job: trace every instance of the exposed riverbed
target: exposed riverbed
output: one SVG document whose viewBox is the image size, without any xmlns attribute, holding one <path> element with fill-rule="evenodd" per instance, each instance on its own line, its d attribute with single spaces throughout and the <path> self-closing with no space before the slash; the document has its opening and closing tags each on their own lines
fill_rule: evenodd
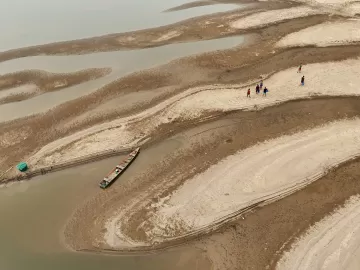
<svg viewBox="0 0 360 270">
<path fill-rule="evenodd" d="M 74 252 L 67 250 L 62 242 L 62 232 L 63 228 L 74 209 L 88 198 L 100 192 L 105 192 L 98 187 L 98 183 L 114 165 L 124 157 L 115 157 L 110 159 L 84 166 L 38 177 L 28 182 L 16 183 L 9 186 L 0 188 L 0 214 L 1 218 L 0 229 L 1 233 L 0 252 L 0 269 L 15 270 L 28 270 L 32 269 L 43 270 L 52 269 L 56 270 L 69 269 L 83 270 L 114 269 L 146 269 L 150 270 L 167 269 L 187 269 L 196 264 L 206 267 L 209 263 L 200 250 L 183 248 L 149 256 L 111 256 L 103 254 L 93 254 L 81 252 Z M 124 175 L 114 185 L 119 185 L 123 181 L 127 181 L 133 177 L 135 172 L 149 164 L 149 155 L 153 156 L 158 152 L 165 153 L 178 148 L 179 142 L 171 141 L 162 148 L 153 148 L 148 151 L 144 151 Z"/>
<path fill-rule="evenodd" d="M 125 157 L 119 156 L 0 187 L 0 270 L 79 270 L 143 269 L 148 270 L 206 270 L 273 269 L 278 259 L 311 224 L 317 224 L 352 195 L 360 194 L 358 163 L 349 160 L 359 155 L 358 124 L 360 113 L 359 92 L 356 87 L 359 76 L 359 47 L 356 29 L 357 21 L 344 21 L 345 16 L 356 17 L 356 6 L 339 2 L 329 5 L 322 0 L 293 2 L 260 1 L 229 12 L 213 15 L 208 14 L 235 9 L 242 5 L 225 5 L 210 1 L 191 2 L 187 0 L 145 2 L 141 0 L 68 1 L 8 0 L 7 9 L 0 12 L 4 21 L 0 65 L 2 92 L 0 99 L 11 97 L 0 105 L 0 173 L 4 179 L 19 173 L 13 165 L 26 160 L 30 169 L 112 149 L 142 146 L 141 153 L 124 174 L 107 190 L 100 189 L 98 184 L 107 173 Z M 78 81 L 64 79 L 88 68 L 108 68 L 103 77 L 83 77 Z M 339 31 L 339 25 L 345 29 L 336 40 L 317 30 L 325 25 L 328 32 Z M 261 79 L 270 91 L 267 95 L 255 95 L 255 86 Z M 278 201 L 264 201 L 259 198 L 278 193 L 286 197 Z M 293 194 L 283 192 L 290 184 L 299 189 L 307 184 L 305 188 Z M 18 49 L 16 48 L 63 40 L 70 41 Z M 336 240 L 326 252 L 339 250 Z M 244 35 L 252 38 L 252 44 L 244 45 Z M 292 250 L 292 258 L 302 257 L 298 250 Z M 306 78 L 305 85 L 299 86 L 302 75 Z M 241 211 L 250 204 L 253 211 Z M 304 66 L 300 74 L 296 72 L 300 64 Z M 349 252 L 341 251 L 341 255 L 354 256 Z M 314 40 L 311 32 L 320 32 Z M 245 96 L 250 86 L 251 98 Z M 262 207 L 254 208 L 258 200 Z"/>
<path fill-rule="evenodd" d="M 3 23 L 0 27 L 2 35 L 2 41 L 0 47 L 0 51 L 3 51 L 16 48 L 41 44 L 89 37 L 114 33 L 124 32 L 160 26 L 172 23 L 197 16 L 218 12 L 226 11 L 240 7 L 240 6 L 232 4 L 222 4 L 212 5 L 171 12 L 164 12 L 165 10 L 193 1 L 185 0 L 172 0 L 171 2 L 160 0 L 151 1 L 135 0 L 131 1 L 125 0 L 116 1 L 110 0 L 101 1 L 95 0 L 74 2 L 69 0 L 63 1 L 52 0 L 48 1 L 35 0 L 27 1 L 13 1 L 7 0 L 2 4 L 7 7 L 0 10 L 0 14 Z"/>
<path fill-rule="evenodd" d="M 140 50 L 97 53 L 87 55 L 67 56 L 39 56 L 22 58 L 0 63 L 0 73 L 10 73 L 20 71 L 26 69 L 38 69 L 53 72 L 71 72 L 88 68 L 103 67 L 112 68 L 112 72 L 108 75 L 101 78 L 63 89 L 63 90 L 44 94 L 21 102 L 7 104 L 0 106 L 0 121 L 7 121 L 33 114 L 44 112 L 57 105 L 93 92 L 117 79 L 127 74 L 144 69 L 150 68 L 157 65 L 166 63 L 177 58 L 199 53 L 234 47 L 240 45 L 244 41 L 244 37 L 241 36 L 196 42 L 176 44 Z"/>
</svg>

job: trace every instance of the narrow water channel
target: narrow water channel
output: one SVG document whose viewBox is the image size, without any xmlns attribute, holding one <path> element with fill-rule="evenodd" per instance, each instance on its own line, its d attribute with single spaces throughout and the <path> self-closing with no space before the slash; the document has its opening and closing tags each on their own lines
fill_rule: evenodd
<svg viewBox="0 0 360 270">
<path fill-rule="evenodd" d="M 128 270 L 170 270 L 211 269 L 210 263 L 201 250 L 188 247 L 180 247 L 156 254 L 124 256 L 77 252 L 67 249 L 63 241 L 63 229 L 75 209 L 102 190 L 97 186 L 100 181 L 123 157 L 115 157 L 109 159 L 35 178 L 30 181 L 17 183 L 4 187 L 0 187 L 0 270 Z M 5 0 L 0 13 L 3 22 L 0 27 L 3 33 L 0 51 L 58 41 L 75 39 L 117 32 L 129 31 L 169 24 L 196 16 L 233 9 L 240 6 L 234 5 L 216 5 L 173 12 L 162 12 L 167 9 L 192 1 L 186 0 L 165 1 L 161 0 L 148 1 L 140 0 L 102 0 L 75 1 L 41 0 Z M 33 114 L 45 112 L 52 107 L 90 93 L 114 80 L 132 72 L 162 64 L 174 59 L 194 54 L 237 46 L 243 42 L 243 36 L 190 43 L 177 44 L 141 50 L 100 53 L 78 56 L 42 56 L 22 58 L 0 63 L 0 74 L 29 69 L 40 69 L 52 72 L 70 72 L 86 68 L 101 67 L 111 67 L 114 71 L 108 76 L 59 91 L 46 94 L 24 101 L 0 106 L 0 121 L 6 121 Z M 142 172 L 180 147 L 183 142 L 179 139 L 169 139 L 158 145 L 143 151 L 129 169 L 117 181 L 114 185 L 120 185 L 124 182 L 133 180 L 135 175 Z M 25 89 L 18 88 L 9 90 L 21 94 Z M 31 91 L 26 85 L 26 91 Z"/>
<path fill-rule="evenodd" d="M 164 64 L 174 59 L 204 52 L 230 48 L 240 45 L 244 40 L 244 36 L 238 36 L 197 42 L 174 44 L 153 48 L 129 51 L 106 52 L 83 55 L 61 56 L 40 56 L 21 58 L 0 63 L 0 73 L 4 74 L 19 71 L 26 69 L 39 69 L 51 72 L 73 72 L 82 69 L 98 67 L 111 67 L 113 72 L 107 76 L 71 87 L 37 96 L 33 98 L 19 102 L 5 104 L 0 106 L 0 121 L 8 121 L 33 114 L 45 112 L 55 106 L 73 99 L 77 98 L 95 91 L 107 84 L 129 73 L 153 67 L 160 64 Z"/>
<path fill-rule="evenodd" d="M 27 182 L 18 183 L 5 187 L 0 188 L 0 269 L 9 270 L 100 270 L 117 270 L 121 269 L 128 270 L 185 270 L 194 269 L 195 264 L 201 269 L 210 269 L 209 262 L 199 249 L 179 248 L 157 254 L 142 256 L 120 256 L 75 252 L 67 250 L 61 241 L 63 228 L 74 209 L 87 199 L 99 192 L 105 192 L 98 187 L 98 183 L 109 170 L 123 158 L 115 157 L 110 159 L 63 171 L 35 178 Z M 161 144 L 143 151 L 131 166 L 113 185 L 119 185 L 125 181 L 131 181 L 134 175 L 142 171 L 181 146 L 181 141 L 172 139 Z"/>
</svg>

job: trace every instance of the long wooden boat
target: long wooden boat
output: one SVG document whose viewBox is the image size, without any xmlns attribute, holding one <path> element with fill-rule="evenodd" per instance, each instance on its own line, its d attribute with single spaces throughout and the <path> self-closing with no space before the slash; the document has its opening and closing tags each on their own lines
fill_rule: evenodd
<svg viewBox="0 0 360 270">
<path fill-rule="evenodd" d="M 110 186 L 126 169 L 133 161 L 136 158 L 140 151 L 140 148 L 137 148 L 129 154 L 128 157 L 119 164 L 100 182 L 99 186 L 103 189 L 104 189 Z"/>
</svg>

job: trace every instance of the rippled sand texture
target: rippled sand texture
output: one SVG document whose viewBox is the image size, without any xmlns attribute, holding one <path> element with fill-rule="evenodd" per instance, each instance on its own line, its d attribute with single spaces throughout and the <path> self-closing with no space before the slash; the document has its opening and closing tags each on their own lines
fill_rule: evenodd
<svg viewBox="0 0 360 270">
<path fill-rule="evenodd" d="M 239 29 L 245 29 L 252 28 L 263 27 L 267 25 L 273 24 L 292 19 L 324 13 L 323 11 L 304 6 L 305 7 L 297 7 L 284 9 L 267 11 L 254 14 L 240 19 L 232 22 L 230 25 L 231 27 Z"/>
<path fill-rule="evenodd" d="M 192 19 L 172 25 L 155 24 L 158 28 L 24 48 L 0 53 L 0 147 L 7 150 L 9 158 L 0 156 L 0 165 L 6 170 L 21 160 L 29 163 L 31 170 L 83 158 L 97 156 L 100 152 L 141 147 L 142 153 L 121 179 L 105 191 L 97 188 L 99 175 L 86 179 L 94 192 L 89 199 L 84 191 L 84 200 L 67 224 L 64 234 L 68 245 L 77 250 L 145 251 L 184 243 L 200 246 L 205 252 L 223 248 L 222 259 L 214 258 L 214 269 L 256 269 L 250 264 L 225 268 L 225 262 L 238 256 L 227 248 L 240 249 L 253 239 L 246 239 L 246 221 L 263 209 L 268 217 L 266 227 L 272 233 L 279 228 L 275 223 L 292 216 L 289 210 L 284 219 L 275 219 L 266 209 L 322 181 L 324 177 L 345 162 L 360 156 L 360 108 L 356 102 L 360 97 L 360 25 L 357 19 L 358 3 L 351 1 L 299 0 L 298 3 L 265 1 L 226 13 Z M 335 206 L 336 202 L 317 216 L 319 222 L 304 235 L 299 234 L 309 227 L 312 205 L 306 208 L 306 218 L 301 228 L 291 222 L 285 238 L 275 233 L 269 238 L 276 242 L 268 252 L 266 243 L 246 250 L 249 255 L 265 261 L 263 265 L 277 264 L 278 269 L 356 269 L 357 261 L 351 254 L 358 254 L 358 212 L 360 197 L 355 196 L 342 208 L 324 218 Z M 213 2 L 184 3 L 177 0 L 179 6 L 161 13 L 171 21 L 182 11 L 181 18 L 188 18 L 195 5 L 205 5 L 214 11 Z M 121 31 L 139 29 L 147 25 L 145 15 L 133 25 L 121 24 Z M 255 86 L 261 79 L 269 90 L 268 95 L 255 94 Z M 287 254 L 281 257 L 284 246 L 289 247 L 292 235 L 300 236 Z M 217 234 L 221 241 L 206 245 L 206 240 Z M 225 230 L 232 230 L 231 237 L 222 239 Z M 219 11 L 234 9 L 232 5 L 219 7 Z M 89 165 L 90 170 L 103 174 L 95 165 Z M 14 167 L 8 178 L 19 173 Z M 305 76 L 305 86 L 300 84 L 301 76 Z M 114 160 L 104 160 L 104 168 Z M 261 256 L 265 250 L 273 257 Z M 318 103 L 329 109 L 317 108 Z M 250 87 L 251 95 L 247 97 L 246 92 Z M 149 11 L 142 5 L 143 14 Z M 296 69 L 302 64 L 301 74 Z M 347 107 L 339 109 L 338 103 Z"/>
<path fill-rule="evenodd" d="M 291 100 L 316 96 L 360 95 L 360 91 L 358 87 L 360 83 L 360 60 L 348 60 L 343 62 L 316 64 L 309 65 L 304 68 L 303 73 L 306 77 L 306 86 L 299 86 L 301 75 L 296 73 L 296 67 L 279 72 L 268 79 L 265 83 L 270 92 L 266 98 L 253 92 L 251 99 L 246 98 L 246 88 L 240 85 L 216 86 L 201 87 L 188 90 L 136 115 L 99 125 L 56 141 L 46 146 L 30 158 L 31 164 L 36 165 L 40 159 L 43 166 L 72 158 L 95 153 L 103 149 L 117 149 L 121 147 L 131 147 L 152 134 L 159 125 L 176 121 L 178 119 L 195 119 L 201 116 L 204 111 L 227 111 L 237 109 L 248 109 L 253 110 Z M 66 151 L 59 152 L 58 149 L 66 147 Z M 45 155 L 45 159 L 41 160 Z"/>
<path fill-rule="evenodd" d="M 335 270 L 343 269 L 354 270 L 359 269 L 360 259 L 359 260 L 360 226 L 360 196 L 355 196 L 350 198 L 344 206 L 338 209 L 322 220 L 313 226 L 301 237 L 293 245 L 292 249 L 284 254 L 276 268 L 278 270 L 289 270 L 287 269 L 300 270 L 320 269 Z"/>
<path fill-rule="evenodd" d="M 307 28 L 298 32 L 293 33 L 285 37 L 278 42 L 277 46 L 281 47 L 304 46 L 313 45 L 321 47 L 330 46 L 344 45 L 352 43 L 360 42 L 360 20 L 349 20 L 347 21 L 338 22 L 330 23 L 326 23 Z"/>
<path fill-rule="evenodd" d="M 153 208 L 155 215 L 144 223 L 150 223 L 149 228 L 154 228 L 146 233 L 151 241 L 160 241 L 173 236 L 175 231 L 181 226 L 185 231 L 185 235 L 209 226 L 220 221 L 225 220 L 238 212 L 242 209 L 262 201 L 269 202 L 280 197 L 287 195 L 319 178 L 331 168 L 349 159 L 353 158 L 360 153 L 360 120 L 356 120 L 334 123 L 320 128 L 289 136 L 281 137 L 252 147 L 227 158 L 219 163 L 211 167 L 205 172 L 189 180 L 168 198 L 164 199 L 163 203 Z M 117 223 L 122 224 L 122 218 L 117 220 Z"/>
</svg>

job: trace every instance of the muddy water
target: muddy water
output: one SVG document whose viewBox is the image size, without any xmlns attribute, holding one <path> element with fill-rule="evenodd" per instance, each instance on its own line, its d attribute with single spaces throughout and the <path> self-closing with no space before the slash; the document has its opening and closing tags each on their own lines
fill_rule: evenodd
<svg viewBox="0 0 360 270">
<path fill-rule="evenodd" d="M 201 251 L 196 249 L 180 248 L 158 254 L 143 256 L 111 256 L 107 255 L 73 252 L 66 249 L 63 244 L 61 234 L 66 221 L 77 206 L 93 195 L 99 192 L 105 192 L 98 188 L 98 182 L 110 169 L 122 159 L 120 156 L 113 158 L 60 172 L 39 177 L 28 182 L 14 184 L 6 188 L 0 188 L 0 269 L 13 270 L 61 270 L 65 269 L 72 270 L 85 270 L 140 269 L 159 270 L 176 269 L 181 270 L 194 269 L 195 264 L 200 269 L 210 269 L 209 261 L 205 258 Z M 140 172 L 181 146 L 181 141 L 172 139 L 165 142 L 158 146 L 143 151 L 132 165 L 113 185 L 120 185 L 125 181 L 131 181 L 134 175 Z"/>
<path fill-rule="evenodd" d="M 25 101 L 7 104 L 0 106 L 0 121 L 6 121 L 38 113 L 44 112 L 55 106 L 67 101 L 77 98 L 95 91 L 107 84 L 125 75 L 142 69 L 146 69 L 172 60 L 177 58 L 199 53 L 234 47 L 241 44 L 244 40 L 244 37 L 240 36 L 198 42 L 175 44 L 154 48 L 130 51 L 125 51 L 98 53 L 86 55 L 68 56 L 41 56 L 22 58 L 0 63 L 0 74 L 8 73 L 28 69 L 40 69 L 52 72 L 70 72 L 82 69 L 97 67 L 111 67 L 114 71 L 107 76 L 58 91 L 47 93 Z"/>
<path fill-rule="evenodd" d="M 203 7 L 199 7 L 181 11 L 165 13 L 162 11 L 192 1 L 186 0 L 173 0 L 169 1 L 161 0 L 154 0 L 150 1 L 142 0 L 85 0 L 77 0 L 79 1 L 65 0 L 61 1 L 55 0 L 3 0 L 1 5 L 6 8 L 0 9 L 0 14 L 1 20 L 0 29 L 2 34 L 1 38 L 0 51 L 27 46 L 35 45 L 59 41 L 76 39 L 107 34 L 112 33 L 130 31 L 160 26 L 172 23 L 193 17 L 216 12 L 220 12 L 229 10 L 240 7 L 236 5 L 221 4 Z"/>
</svg>

